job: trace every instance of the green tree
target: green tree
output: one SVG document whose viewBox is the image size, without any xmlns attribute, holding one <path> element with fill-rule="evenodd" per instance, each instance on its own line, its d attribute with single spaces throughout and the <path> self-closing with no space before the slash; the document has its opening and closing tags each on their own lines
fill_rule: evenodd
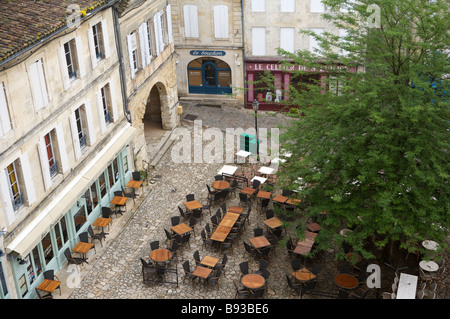
<svg viewBox="0 0 450 319">
<path fill-rule="evenodd" d="M 300 176 L 303 187 L 300 193 L 309 204 L 307 215 L 315 216 L 324 211 L 329 212 L 317 239 L 319 249 L 327 249 L 345 241 L 366 258 L 373 258 L 373 247 L 385 248 L 396 241 L 405 249 L 407 241 L 419 243 L 425 239 L 432 239 L 441 244 L 441 249 L 445 249 L 445 239 L 449 232 L 449 136 L 448 33 L 450 20 L 447 2 L 439 0 L 432 2 L 413 0 L 361 0 L 357 5 L 345 0 L 323 0 L 329 11 L 324 17 L 336 30 L 315 35 L 321 47 L 317 52 L 299 51 L 294 54 L 279 50 L 287 59 L 283 62 L 286 66 L 301 65 L 313 70 L 328 71 L 326 78 L 311 77 L 311 71 L 292 71 L 292 78 L 310 78 L 309 82 L 301 81 L 301 85 L 291 85 L 289 92 L 289 105 L 299 108 L 303 114 L 281 137 L 282 147 L 292 154 L 278 174 L 279 187 L 297 189 Z M 343 228 L 354 230 L 344 237 L 338 232 Z M 302 30 L 305 35 L 315 34 L 307 30 Z"/>
</svg>

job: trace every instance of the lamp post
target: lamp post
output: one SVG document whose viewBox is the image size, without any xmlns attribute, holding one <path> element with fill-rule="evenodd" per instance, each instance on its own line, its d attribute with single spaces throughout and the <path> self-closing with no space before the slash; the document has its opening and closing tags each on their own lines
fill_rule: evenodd
<svg viewBox="0 0 450 319">
<path fill-rule="evenodd" d="M 255 113 L 255 124 L 256 136 L 257 156 L 257 160 L 259 160 L 259 145 L 258 136 L 257 119 L 257 112 L 259 107 L 259 103 L 256 98 L 255 100 L 254 98 L 253 104 L 252 102 L 252 107 Z"/>
</svg>

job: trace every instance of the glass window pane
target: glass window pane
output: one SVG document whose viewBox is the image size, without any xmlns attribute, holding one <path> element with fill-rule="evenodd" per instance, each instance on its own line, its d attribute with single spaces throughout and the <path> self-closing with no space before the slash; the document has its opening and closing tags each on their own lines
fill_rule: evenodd
<svg viewBox="0 0 450 319">
<path fill-rule="evenodd" d="M 80 208 L 74 216 L 74 222 L 76 231 L 78 232 L 86 222 L 86 217 L 85 210 L 84 206 Z"/>
<path fill-rule="evenodd" d="M 45 263 L 47 264 L 51 261 L 54 256 L 53 249 L 50 236 L 50 233 L 48 233 L 41 241 L 44 253 L 44 255 Z"/>
</svg>

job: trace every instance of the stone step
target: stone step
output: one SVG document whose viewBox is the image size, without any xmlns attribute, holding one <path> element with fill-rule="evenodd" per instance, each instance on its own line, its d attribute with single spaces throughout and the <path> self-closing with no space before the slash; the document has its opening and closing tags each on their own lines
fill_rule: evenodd
<svg viewBox="0 0 450 319">
<path fill-rule="evenodd" d="M 173 141 L 171 138 L 172 134 L 173 134 L 174 130 L 170 130 L 172 131 L 167 131 L 156 146 L 153 146 L 149 145 L 147 154 L 150 161 L 150 165 L 151 167 L 155 167 L 159 162 L 166 152 L 170 147 L 172 145 Z"/>
</svg>

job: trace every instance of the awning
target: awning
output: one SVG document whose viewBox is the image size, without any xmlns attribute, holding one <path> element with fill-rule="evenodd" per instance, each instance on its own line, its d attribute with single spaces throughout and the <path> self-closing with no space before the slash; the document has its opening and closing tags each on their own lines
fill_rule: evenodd
<svg viewBox="0 0 450 319">
<path fill-rule="evenodd" d="M 69 184 L 65 186 L 59 191 L 57 196 L 20 232 L 14 238 L 6 247 L 6 252 L 9 253 L 15 252 L 23 258 L 34 248 L 51 229 L 56 223 L 77 201 L 81 196 L 91 185 L 94 180 L 105 170 L 108 165 L 123 149 L 132 138 L 137 130 L 128 124 L 118 132 L 117 132 L 107 144 Z"/>
</svg>

